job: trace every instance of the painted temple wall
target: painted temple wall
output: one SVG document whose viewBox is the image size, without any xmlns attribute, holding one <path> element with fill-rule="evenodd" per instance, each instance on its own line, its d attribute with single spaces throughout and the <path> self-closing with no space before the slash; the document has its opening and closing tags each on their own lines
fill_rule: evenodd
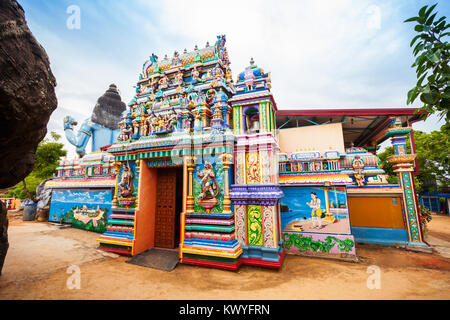
<svg viewBox="0 0 450 320">
<path fill-rule="evenodd" d="M 338 257 L 342 255 L 355 255 L 355 245 L 351 230 L 349 216 L 347 195 L 345 187 L 336 187 L 326 188 L 317 186 L 313 187 L 305 186 L 291 187 L 281 187 L 285 195 L 281 200 L 281 224 L 283 245 L 287 252 L 294 254 L 318 256 L 316 255 L 332 255 Z M 311 208 L 313 191 L 316 195 L 318 200 L 318 209 Z M 321 218 L 321 227 L 315 228 L 314 217 Z"/>
<path fill-rule="evenodd" d="M 298 150 L 314 150 L 323 153 L 332 149 L 344 154 L 345 150 L 343 132 L 341 123 L 335 123 L 337 124 L 313 125 L 304 127 L 284 129 L 278 130 L 278 141 L 281 153 L 290 153 L 295 152 Z"/>
<path fill-rule="evenodd" d="M 73 227 L 90 231 L 99 232 L 103 232 L 106 230 L 107 220 L 111 213 L 112 199 L 112 189 L 98 189 L 94 190 L 86 189 L 57 189 L 52 191 L 52 200 L 50 208 L 49 219 L 50 222 L 57 222 L 70 223 Z"/>
</svg>

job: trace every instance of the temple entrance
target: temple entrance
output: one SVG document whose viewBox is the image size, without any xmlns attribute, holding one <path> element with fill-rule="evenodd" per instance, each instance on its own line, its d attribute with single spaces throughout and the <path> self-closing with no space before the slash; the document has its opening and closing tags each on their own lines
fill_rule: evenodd
<svg viewBox="0 0 450 320">
<path fill-rule="evenodd" d="M 156 196 L 155 232 L 155 247 L 166 248 L 172 249 L 178 246 L 179 241 L 180 221 L 180 215 L 182 208 L 182 190 L 183 172 L 182 168 L 159 168 L 158 172 Z"/>
</svg>

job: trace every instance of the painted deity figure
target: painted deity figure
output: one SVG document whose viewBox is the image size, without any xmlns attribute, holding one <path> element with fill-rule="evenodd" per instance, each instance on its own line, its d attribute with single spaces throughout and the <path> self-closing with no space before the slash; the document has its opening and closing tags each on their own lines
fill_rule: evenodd
<svg viewBox="0 0 450 320">
<path fill-rule="evenodd" d="M 213 88 L 210 88 L 206 93 L 206 103 L 210 106 L 214 105 L 214 103 L 216 92 Z"/>
<path fill-rule="evenodd" d="M 171 62 L 171 66 L 175 66 L 181 64 L 181 60 L 179 56 L 179 54 L 176 50 L 174 53 L 174 57 L 173 57 Z"/>
<path fill-rule="evenodd" d="M 133 120 L 132 122 L 133 128 L 133 134 L 132 138 L 135 139 L 139 139 L 139 122 L 137 120 Z"/>
<path fill-rule="evenodd" d="M 321 217 L 322 215 L 322 211 L 320 207 L 321 206 L 321 202 L 316 193 L 314 192 L 315 191 L 311 192 L 311 202 L 307 203 L 307 204 L 312 210 L 311 214 L 312 218 L 312 228 L 322 229 L 322 221 Z"/>
<path fill-rule="evenodd" d="M 233 82 L 232 76 L 232 72 L 230 68 L 228 67 L 227 66 L 225 77 L 227 84 L 229 84 Z"/>
<path fill-rule="evenodd" d="M 132 131 L 132 129 L 131 128 L 127 128 L 127 125 L 125 120 L 122 120 L 119 124 L 120 132 L 117 139 L 119 141 L 126 141 L 130 139 L 131 139 Z"/>
<path fill-rule="evenodd" d="M 183 117 L 184 121 L 183 122 L 183 129 L 186 131 L 190 132 L 192 128 L 192 121 L 194 118 L 194 116 L 192 112 L 190 111 L 186 111 L 184 116 Z"/>
<path fill-rule="evenodd" d="M 172 113 L 174 114 L 168 115 L 168 129 L 171 133 L 174 129 L 174 128 L 178 123 L 178 115 L 176 113 Z"/>
<path fill-rule="evenodd" d="M 133 191 L 133 176 L 131 171 L 129 167 L 125 166 L 123 169 L 122 175 L 121 175 L 119 184 L 118 185 L 119 190 L 122 197 L 128 197 L 132 195 Z"/>
<path fill-rule="evenodd" d="M 200 74 L 196 67 L 194 67 L 192 71 L 192 82 L 195 83 L 198 81 Z"/>
<path fill-rule="evenodd" d="M 216 180 L 215 175 L 214 169 L 210 163 L 206 161 L 204 167 L 201 171 L 196 174 L 200 179 L 200 185 L 201 191 L 199 196 L 200 200 L 215 199 L 218 195 L 220 191 L 219 186 Z"/>
<path fill-rule="evenodd" d="M 153 92 L 156 92 L 158 88 L 159 81 L 158 81 L 157 77 L 153 77 L 150 82 L 150 86 L 153 90 Z"/>
<path fill-rule="evenodd" d="M 159 132 L 164 130 L 164 118 L 161 116 L 159 116 L 157 122 L 157 130 L 155 131 Z"/>
<path fill-rule="evenodd" d="M 168 78 L 165 74 L 159 81 L 158 83 L 161 88 L 163 88 L 167 87 L 168 83 Z"/>
<path fill-rule="evenodd" d="M 147 136 L 149 132 L 149 123 L 148 118 L 145 118 L 145 120 L 143 122 L 142 134 L 143 136 Z"/>
<path fill-rule="evenodd" d="M 245 71 L 244 80 L 245 78 L 244 82 L 246 86 L 246 90 L 249 91 L 254 89 L 254 83 L 256 78 L 253 72 L 252 66 L 254 65 L 253 57 L 250 62 L 250 67 L 248 67 Z"/>
<path fill-rule="evenodd" d="M 222 69 L 218 66 L 216 66 L 213 71 L 213 75 L 214 79 L 218 80 L 222 79 L 224 74 Z"/>
<path fill-rule="evenodd" d="M 355 171 L 356 171 L 354 174 L 355 179 L 358 186 L 364 186 L 365 184 L 365 176 L 362 170 L 364 168 L 364 164 L 362 160 L 358 157 L 355 157 L 355 158 L 352 163 L 352 165 Z"/>
<path fill-rule="evenodd" d="M 150 131 L 151 134 L 154 134 L 156 132 L 158 124 L 158 117 L 154 116 L 152 116 L 148 118 L 147 121 L 149 121 Z"/>
<path fill-rule="evenodd" d="M 174 80 L 174 84 L 177 85 L 182 85 L 183 83 L 183 72 L 179 71 L 175 76 Z"/>
</svg>

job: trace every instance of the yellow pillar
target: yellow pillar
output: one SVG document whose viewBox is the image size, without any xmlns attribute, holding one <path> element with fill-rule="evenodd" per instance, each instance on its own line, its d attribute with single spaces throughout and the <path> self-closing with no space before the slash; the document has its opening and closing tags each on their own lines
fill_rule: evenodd
<svg viewBox="0 0 450 320">
<path fill-rule="evenodd" d="M 221 159 L 223 163 L 224 173 L 225 177 L 224 186 L 224 199 L 223 203 L 224 207 L 222 212 L 228 214 L 232 213 L 231 210 L 231 201 L 229 195 L 229 170 L 230 166 L 232 163 L 232 155 L 230 154 L 225 153 L 221 155 Z"/>
<path fill-rule="evenodd" d="M 193 157 L 188 157 L 187 161 L 188 179 L 188 192 L 186 208 L 187 208 L 186 212 L 189 213 L 193 213 L 194 211 L 194 207 L 193 186 L 193 173 L 195 165 L 195 162 L 196 158 L 192 156 Z"/>
<path fill-rule="evenodd" d="M 118 189 L 118 182 L 120 174 L 121 162 L 114 162 L 113 167 L 114 165 L 116 177 L 115 188 L 115 190 L 114 197 L 112 202 L 113 206 L 113 208 L 117 208 L 118 201 L 117 197 Z"/>
<path fill-rule="evenodd" d="M 323 220 L 329 223 L 334 223 L 335 219 L 332 214 L 330 210 L 329 197 L 328 190 L 330 189 L 326 187 L 324 189 L 326 205 L 326 209 L 327 211 L 326 216 Z"/>
<path fill-rule="evenodd" d="M 140 179 L 140 171 L 141 160 L 135 160 L 136 166 L 136 176 L 139 177 L 138 179 Z M 139 189 L 136 195 L 135 203 L 136 205 L 135 210 L 138 210 L 139 208 Z M 139 186 L 138 189 L 140 187 L 140 183 L 139 182 Z"/>
</svg>

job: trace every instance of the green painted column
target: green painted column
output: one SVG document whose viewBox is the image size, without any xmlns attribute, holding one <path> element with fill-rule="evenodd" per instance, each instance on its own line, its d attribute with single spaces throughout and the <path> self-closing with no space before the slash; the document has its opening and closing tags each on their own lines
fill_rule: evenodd
<svg viewBox="0 0 450 320">
<path fill-rule="evenodd" d="M 388 161 L 393 164 L 394 170 L 397 173 L 399 182 L 403 192 L 403 205 L 409 240 L 409 248 L 417 248 L 426 251 L 431 251 L 431 248 L 423 242 L 423 235 L 421 229 L 419 208 L 417 202 L 413 175 L 414 167 L 415 154 L 407 154 L 406 142 L 407 136 L 411 131 L 411 128 L 399 127 L 395 127 L 388 130 L 386 136 L 391 138 L 391 142 L 394 150 L 394 154 L 388 158 Z"/>
</svg>

